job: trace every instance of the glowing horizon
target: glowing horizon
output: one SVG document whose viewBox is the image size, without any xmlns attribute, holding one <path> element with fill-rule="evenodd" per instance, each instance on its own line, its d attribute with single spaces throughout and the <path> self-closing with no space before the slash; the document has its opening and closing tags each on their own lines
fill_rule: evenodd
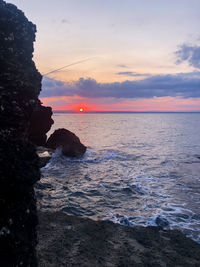
<svg viewBox="0 0 200 267">
<path fill-rule="evenodd" d="M 68 101 L 74 102 L 74 104 L 68 104 L 67 106 L 61 105 L 57 106 L 52 104 L 53 102 L 65 99 L 63 97 L 58 100 L 57 98 L 42 98 L 41 100 L 43 104 L 47 106 L 51 106 L 54 111 L 79 111 L 80 107 L 84 108 L 84 112 L 91 111 L 130 111 L 136 112 L 149 111 L 165 112 L 169 111 L 182 112 L 200 112 L 200 99 L 194 99 L 184 100 L 181 98 L 166 97 L 160 98 L 149 99 L 139 100 L 133 100 L 135 101 L 127 100 L 125 102 L 114 104 L 111 107 L 110 104 L 96 103 L 94 105 L 94 100 L 89 103 L 89 101 L 83 98 L 82 99 L 71 98 L 67 98 Z M 154 109 L 151 108 L 154 106 Z"/>
</svg>

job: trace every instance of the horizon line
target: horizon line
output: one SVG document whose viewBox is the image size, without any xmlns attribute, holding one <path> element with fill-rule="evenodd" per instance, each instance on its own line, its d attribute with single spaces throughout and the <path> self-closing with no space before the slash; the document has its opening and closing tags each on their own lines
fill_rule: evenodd
<svg viewBox="0 0 200 267">
<path fill-rule="evenodd" d="M 103 111 L 97 111 L 99 110 L 93 111 L 87 111 L 81 112 L 73 110 L 51 110 L 55 113 L 74 113 L 78 114 L 82 113 L 80 114 L 89 113 L 200 113 L 200 109 L 199 111 L 152 111 L 154 110 L 150 111 L 105 111 L 107 110 Z"/>
</svg>

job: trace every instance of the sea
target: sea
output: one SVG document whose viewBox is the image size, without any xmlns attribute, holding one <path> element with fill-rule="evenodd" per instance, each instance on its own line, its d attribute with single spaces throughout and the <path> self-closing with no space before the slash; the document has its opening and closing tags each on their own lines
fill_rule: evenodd
<svg viewBox="0 0 200 267">
<path fill-rule="evenodd" d="M 62 155 L 59 148 L 54 152 L 51 159 L 47 165 L 41 169 L 42 177 L 36 188 L 39 209 L 46 211 L 60 211 L 70 215 L 87 217 L 96 220 L 109 220 L 127 226 L 160 226 L 166 229 L 178 229 L 194 240 L 200 243 L 200 113 L 79 113 L 75 114 L 59 113 L 53 113 L 54 124 L 49 135 L 56 129 L 65 128 L 75 133 L 87 147 L 85 155 L 79 158 L 69 158 Z"/>
</svg>

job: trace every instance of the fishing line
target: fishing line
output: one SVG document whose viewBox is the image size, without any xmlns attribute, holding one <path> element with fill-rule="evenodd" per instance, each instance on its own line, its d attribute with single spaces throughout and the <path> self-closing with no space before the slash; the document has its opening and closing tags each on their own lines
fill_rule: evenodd
<svg viewBox="0 0 200 267">
<path fill-rule="evenodd" d="M 62 67 L 54 70 L 46 73 L 41 75 L 45 76 L 48 75 L 52 73 L 56 72 L 68 67 L 78 64 L 91 60 L 93 58 L 90 58 L 83 60 L 72 63 Z"/>
</svg>

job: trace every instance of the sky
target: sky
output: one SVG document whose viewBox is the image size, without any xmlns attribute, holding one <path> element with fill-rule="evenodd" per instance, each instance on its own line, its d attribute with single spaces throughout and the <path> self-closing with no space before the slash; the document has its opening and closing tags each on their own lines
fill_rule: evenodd
<svg viewBox="0 0 200 267">
<path fill-rule="evenodd" d="M 52 106 L 54 110 L 78 110 L 81 106 L 86 111 L 108 110 L 113 111 L 200 111 L 200 18 L 199 14 L 200 6 L 200 0 L 83 0 L 10 0 L 6 2 L 14 4 L 23 11 L 30 21 L 37 25 L 37 31 L 34 55 L 34 60 L 38 69 L 43 75 L 43 83 L 40 98 L 43 104 Z M 52 73 L 48 73 L 64 66 L 68 67 Z"/>
</svg>

